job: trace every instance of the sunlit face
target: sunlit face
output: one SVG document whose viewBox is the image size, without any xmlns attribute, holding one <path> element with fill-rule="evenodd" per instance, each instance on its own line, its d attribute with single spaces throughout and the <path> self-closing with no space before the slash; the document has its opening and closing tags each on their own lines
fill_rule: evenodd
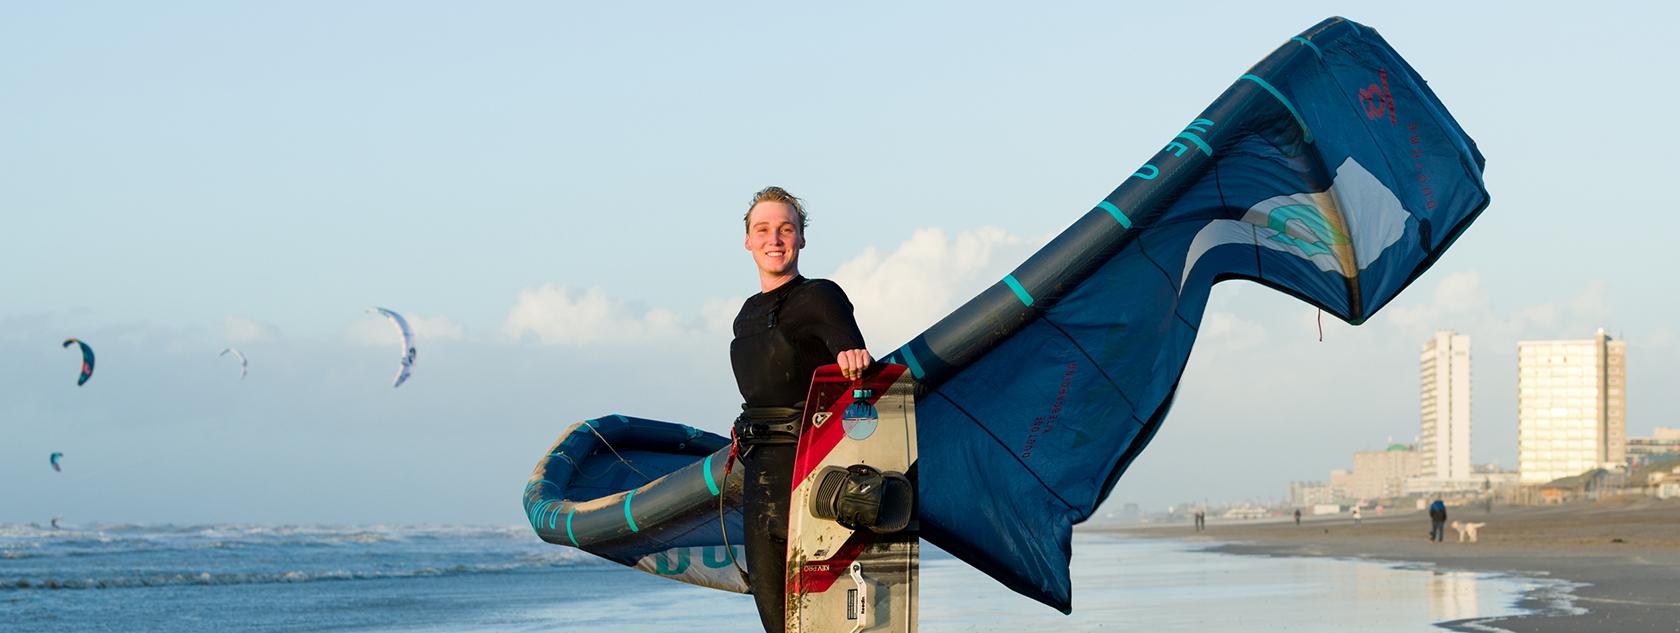
<svg viewBox="0 0 1680 633">
<path fill-rule="evenodd" d="M 750 251 L 761 274 L 772 276 L 791 276 L 797 273 L 797 261 L 799 250 L 805 245 L 797 214 L 789 203 L 766 201 L 755 204 L 749 212 L 745 248 Z"/>
</svg>

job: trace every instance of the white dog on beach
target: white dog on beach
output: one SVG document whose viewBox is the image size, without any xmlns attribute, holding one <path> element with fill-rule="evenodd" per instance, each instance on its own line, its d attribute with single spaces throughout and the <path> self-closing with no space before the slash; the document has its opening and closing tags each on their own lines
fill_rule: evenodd
<svg viewBox="0 0 1680 633">
<path fill-rule="evenodd" d="M 1458 532 L 1458 542 L 1464 542 L 1467 535 L 1470 542 L 1477 543 L 1477 531 L 1487 524 L 1485 522 L 1467 523 L 1454 520 L 1449 525 Z"/>
</svg>

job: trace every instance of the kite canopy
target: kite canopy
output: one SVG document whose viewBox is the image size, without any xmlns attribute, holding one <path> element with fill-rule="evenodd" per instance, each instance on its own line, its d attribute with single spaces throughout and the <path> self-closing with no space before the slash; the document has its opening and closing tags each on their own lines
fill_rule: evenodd
<svg viewBox="0 0 1680 633">
<path fill-rule="evenodd" d="M 242 381 L 247 376 L 248 368 L 248 362 L 243 353 L 236 349 L 229 347 L 221 350 L 218 356 L 225 356 L 231 353 L 237 358 L 240 364 L 240 377 Z"/>
<path fill-rule="evenodd" d="M 1215 282 L 1248 279 L 1293 295 L 1352 324 L 1362 323 L 1426 270 L 1488 204 L 1479 152 L 1416 72 L 1371 29 L 1334 17 L 1291 39 L 1248 71 L 1121 185 L 1022 266 L 885 359 L 909 365 L 924 387 L 918 399 L 920 517 L 923 537 L 1024 595 L 1071 613 L 1071 526 L 1090 517 L 1165 420 Z"/>
<path fill-rule="evenodd" d="M 65 454 L 61 452 L 52 452 L 49 457 L 49 463 L 55 472 L 62 472 L 60 461 Z"/>
<path fill-rule="evenodd" d="M 90 346 L 76 338 L 69 338 L 62 343 L 62 347 L 68 348 L 73 344 L 79 346 L 82 356 L 82 364 L 77 382 L 77 386 L 81 386 L 86 384 L 93 374 L 95 362 L 95 356 L 93 351 Z"/>
<path fill-rule="evenodd" d="M 402 315 L 388 309 L 380 307 L 374 307 L 367 310 L 371 313 L 377 313 L 384 316 L 390 320 L 397 330 L 403 350 L 398 371 L 393 380 L 392 388 L 400 387 L 409 377 L 416 360 L 416 350 L 414 346 L 414 336 L 408 323 Z"/>
</svg>

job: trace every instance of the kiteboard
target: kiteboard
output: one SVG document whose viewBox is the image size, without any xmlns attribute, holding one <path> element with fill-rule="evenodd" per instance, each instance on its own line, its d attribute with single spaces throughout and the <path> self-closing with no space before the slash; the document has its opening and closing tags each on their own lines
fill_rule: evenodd
<svg viewBox="0 0 1680 633">
<path fill-rule="evenodd" d="M 835 364 L 817 369 L 807 397 L 795 459 L 787 557 L 786 631 L 790 633 L 871 632 L 911 633 L 916 630 L 919 544 L 914 507 L 914 468 L 917 452 L 913 377 L 904 365 L 876 363 L 857 382 L 843 377 Z"/>
</svg>

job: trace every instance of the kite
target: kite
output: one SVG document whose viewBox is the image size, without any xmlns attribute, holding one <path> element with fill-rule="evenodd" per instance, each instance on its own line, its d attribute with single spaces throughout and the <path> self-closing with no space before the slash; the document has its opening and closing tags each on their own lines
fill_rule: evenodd
<svg viewBox="0 0 1680 633">
<path fill-rule="evenodd" d="M 1419 75 L 1371 28 L 1333 17 L 1298 35 L 1256 64 L 1072 225 L 1003 278 L 882 360 L 908 366 L 918 383 L 915 409 L 918 438 L 917 507 L 921 537 L 1024 595 L 1071 613 L 1071 526 L 1090 518 L 1165 421 L 1194 343 L 1214 284 L 1244 279 L 1281 291 L 1355 325 L 1363 323 L 1427 270 L 1489 204 L 1480 152 Z M 539 462 L 523 493 L 524 508 L 538 537 L 679 580 L 739 591 L 737 579 L 667 570 L 735 567 L 731 540 L 738 544 L 740 472 L 726 473 L 727 439 L 702 433 L 673 450 L 670 438 L 683 436 L 680 425 L 610 415 L 573 428 Z"/>
<path fill-rule="evenodd" d="M 399 387 L 409 378 L 416 359 L 416 350 L 412 331 L 406 319 L 396 312 L 380 307 L 368 308 L 370 313 L 377 313 L 388 318 L 396 328 L 400 337 L 403 351 L 398 372 L 395 376 L 392 384 L 393 388 Z"/>
<path fill-rule="evenodd" d="M 237 358 L 240 364 L 240 376 L 242 380 L 247 376 L 248 362 L 243 353 L 236 349 L 229 347 L 221 350 L 218 356 L 225 356 L 231 353 Z"/>
<path fill-rule="evenodd" d="M 79 346 L 82 356 L 82 363 L 78 380 L 76 385 L 81 386 L 86 384 L 93 374 L 95 362 L 95 356 L 93 350 L 84 342 L 76 338 L 69 338 L 62 343 L 62 347 L 67 348 L 74 344 Z"/>
</svg>

